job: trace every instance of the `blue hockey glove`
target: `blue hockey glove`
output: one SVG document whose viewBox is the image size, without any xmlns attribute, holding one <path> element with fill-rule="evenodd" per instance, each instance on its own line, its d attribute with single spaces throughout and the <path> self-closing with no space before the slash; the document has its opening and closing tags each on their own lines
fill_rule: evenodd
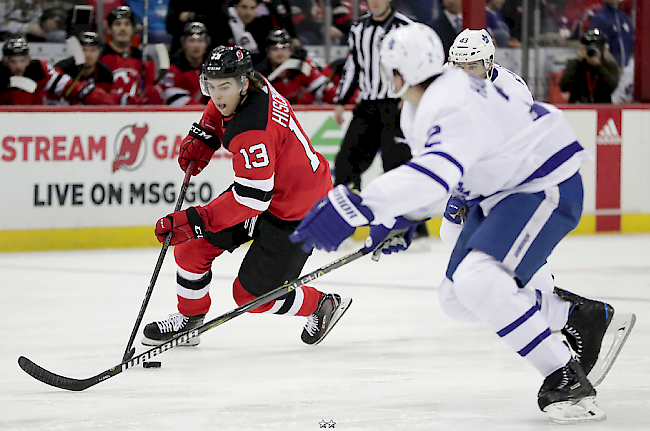
<svg viewBox="0 0 650 431">
<path fill-rule="evenodd" d="M 462 225 L 464 224 L 469 208 L 465 200 L 461 197 L 452 195 L 447 202 L 446 207 L 444 213 L 444 217 L 449 221 L 455 224 Z"/>
<path fill-rule="evenodd" d="M 329 191 L 327 196 L 319 201 L 305 217 L 290 238 L 293 243 L 304 242 L 302 249 L 306 252 L 311 252 L 313 247 L 330 252 L 336 250 L 343 241 L 354 233 L 356 227 L 368 224 L 375 218 L 370 209 L 363 205 L 361 197 L 352 190 L 340 185 Z"/>
<path fill-rule="evenodd" d="M 413 221 L 401 216 L 396 219 L 395 225 L 390 229 L 381 224 L 377 225 L 371 225 L 369 234 L 364 244 L 367 249 L 374 250 L 373 256 L 373 260 L 378 261 L 381 253 L 386 254 L 396 253 L 408 249 L 412 241 L 413 236 L 417 226 L 429 219 Z"/>
</svg>

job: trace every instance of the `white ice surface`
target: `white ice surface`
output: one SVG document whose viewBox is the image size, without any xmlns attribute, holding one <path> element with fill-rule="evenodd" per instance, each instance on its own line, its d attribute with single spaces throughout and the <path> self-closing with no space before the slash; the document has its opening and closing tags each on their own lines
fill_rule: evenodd
<svg viewBox="0 0 650 431">
<path fill-rule="evenodd" d="M 443 314 L 437 302 L 437 286 L 444 273 L 447 251 L 439 241 L 432 239 L 430 252 L 384 256 L 378 264 L 365 257 L 312 283 L 315 287 L 355 298 L 349 311 L 320 346 L 304 346 L 299 337 L 305 318 L 245 314 L 204 334 L 198 348 L 175 348 L 161 355 L 162 369 L 133 368 L 78 394 L 47 386 L 22 372 L 16 360 L 22 354 L 55 373 L 84 379 L 119 364 L 159 254 L 159 249 L 74 251 L 0 254 L 0 430 L 319 430 L 321 421 L 335 421 L 335 430 L 545 430 L 556 428 L 537 408 L 536 395 L 543 378 L 483 325 L 460 324 Z M 636 312 L 637 324 L 613 369 L 598 390 L 599 405 L 608 413 L 606 422 L 572 425 L 571 430 L 650 430 L 650 239 L 649 235 L 570 236 L 559 246 L 550 262 L 558 285 L 586 296 L 610 301 L 619 312 Z M 235 308 L 230 289 L 245 249 L 217 258 L 211 292 L 213 303 L 208 319 Z M 175 312 L 174 262 L 169 252 L 142 324 Z M 315 253 L 304 270 L 308 272 L 351 250 L 331 254 Z M 145 352 L 137 337 L 137 353 Z"/>
</svg>

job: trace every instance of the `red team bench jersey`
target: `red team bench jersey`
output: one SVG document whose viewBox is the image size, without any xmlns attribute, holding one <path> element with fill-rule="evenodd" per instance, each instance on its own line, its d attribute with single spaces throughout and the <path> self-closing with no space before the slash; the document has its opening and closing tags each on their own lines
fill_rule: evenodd
<svg viewBox="0 0 650 431">
<path fill-rule="evenodd" d="M 234 183 L 230 190 L 198 210 L 206 224 L 206 230 L 215 232 L 242 222 L 267 210 L 280 219 L 294 221 L 302 219 L 317 201 L 325 196 L 332 186 L 329 164 L 323 156 L 314 150 L 307 136 L 299 124 L 289 103 L 260 75 L 256 73 L 257 78 L 266 84 L 260 92 L 250 94 L 233 115 L 224 119 L 211 100 L 203 113 L 200 124 L 207 129 L 215 132 L 222 140 L 224 147 L 233 154 Z"/>
<path fill-rule="evenodd" d="M 113 73 L 113 85 L 110 93 L 118 95 L 127 94 L 135 95 L 141 93 L 142 77 L 142 53 L 139 49 L 131 48 L 129 54 L 125 56 L 116 52 L 107 44 L 104 48 L 100 61 L 111 69 Z M 153 61 L 147 60 L 145 64 L 145 92 L 156 83 L 156 69 Z"/>
<path fill-rule="evenodd" d="M 85 82 L 75 82 L 73 78 L 63 72 L 60 68 L 56 67 L 44 60 L 37 60 L 33 59 L 25 70 L 24 77 L 32 80 L 37 84 L 35 92 L 31 93 L 15 88 L 9 88 L 5 91 L 0 91 L 0 105 L 43 105 L 45 97 L 56 99 L 63 97 L 72 102 L 82 101 L 87 104 L 115 104 L 118 100 L 104 91 Z M 7 80 L 9 72 L 5 65 L 0 64 L 0 69 L 4 69 L 0 75 L 7 74 Z"/>
</svg>

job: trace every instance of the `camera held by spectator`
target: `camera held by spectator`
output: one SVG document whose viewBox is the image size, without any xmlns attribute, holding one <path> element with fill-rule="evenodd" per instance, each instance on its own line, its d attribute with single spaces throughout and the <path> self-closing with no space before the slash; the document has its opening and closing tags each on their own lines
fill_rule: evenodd
<svg viewBox="0 0 650 431">
<path fill-rule="evenodd" d="M 577 58 L 568 62 L 560 82 L 560 90 L 570 93 L 569 103 L 611 103 L 611 95 L 618 83 L 620 71 L 616 62 L 609 50 L 604 35 L 597 29 L 592 29 L 583 35 L 577 51 Z"/>
</svg>

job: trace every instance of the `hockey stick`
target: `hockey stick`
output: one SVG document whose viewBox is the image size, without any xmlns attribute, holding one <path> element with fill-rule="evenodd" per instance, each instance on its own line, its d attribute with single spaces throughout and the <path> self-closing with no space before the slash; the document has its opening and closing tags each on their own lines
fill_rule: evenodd
<svg viewBox="0 0 650 431">
<path fill-rule="evenodd" d="M 149 0 L 144 0 L 143 5 L 143 16 L 142 21 L 143 25 L 142 48 L 141 47 L 142 59 L 142 63 L 141 67 L 142 69 L 141 90 L 143 93 L 146 86 L 146 58 L 145 51 L 148 44 L 148 30 L 149 26 L 148 22 L 149 12 Z"/>
<path fill-rule="evenodd" d="M 155 44 L 155 49 L 158 60 L 158 66 L 159 70 L 164 70 L 166 71 L 170 69 L 170 60 L 168 51 L 165 44 L 161 43 Z"/>
<path fill-rule="evenodd" d="M 76 83 L 80 80 L 83 70 L 85 62 L 85 55 L 82 47 L 77 37 L 71 36 L 66 40 L 66 44 L 68 49 L 72 54 L 74 59 L 75 64 L 79 69 L 78 73 L 68 88 L 63 97 L 68 97 Z"/>
<path fill-rule="evenodd" d="M 33 80 L 29 78 L 21 76 L 10 76 L 10 88 L 16 88 L 24 91 L 28 93 L 34 93 L 37 87 L 37 83 Z"/>
<path fill-rule="evenodd" d="M 267 78 L 270 82 L 271 81 L 275 80 L 279 75 L 287 70 L 296 70 L 308 76 L 311 72 L 311 66 L 305 61 L 293 58 L 289 58 L 275 69 Z"/>
<path fill-rule="evenodd" d="M 18 360 L 19 366 L 27 373 L 36 379 L 46 384 L 70 391 L 82 391 L 104 381 L 181 344 L 240 315 L 289 293 L 310 282 L 373 251 L 364 247 L 355 252 L 351 253 L 315 270 L 276 289 L 211 320 L 198 327 L 180 335 L 163 344 L 138 355 L 92 377 L 85 379 L 74 379 L 55 374 L 39 366 L 24 356 L 20 356 Z"/>
<path fill-rule="evenodd" d="M 135 347 L 132 347 L 135 337 L 139 328 L 151 296 L 167 251 L 169 247 L 173 234 L 169 232 L 166 237 L 161 250 L 149 285 L 142 304 L 122 359 L 124 361 L 131 359 L 135 353 Z M 193 160 L 189 162 L 178 199 L 174 211 L 175 212 L 179 211 L 182 205 L 189 183 L 192 173 L 194 169 L 195 161 Z"/>
</svg>

